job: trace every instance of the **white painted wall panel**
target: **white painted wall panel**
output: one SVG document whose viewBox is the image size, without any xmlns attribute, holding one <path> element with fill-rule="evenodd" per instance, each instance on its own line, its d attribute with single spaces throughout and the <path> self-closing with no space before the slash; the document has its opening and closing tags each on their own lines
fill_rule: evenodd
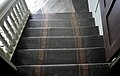
<svg viewBox="0 0 120 76">
<path fill-rule="evenodd" d="M 98 8 L 97 5 L 98 1 L 99 0 L 88 0 L 89 6 L 89 11 L 93 13 L 93 16 L 95 19 L 96 26 L 99 26 L 99 29 L 100 35 L 103 35 L 103 31 L 102 24 L 101 17 L 100 4 L 98 4 Z M 97 11 L 96 8 L 96 6 L 97 7 Z"/>
</svg>

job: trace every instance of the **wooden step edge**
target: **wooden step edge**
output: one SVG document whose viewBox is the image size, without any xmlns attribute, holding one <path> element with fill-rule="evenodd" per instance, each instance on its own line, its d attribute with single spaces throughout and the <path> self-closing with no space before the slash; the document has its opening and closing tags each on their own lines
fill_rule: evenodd
<svg viewBox="0 0 120 76">
<path fill-rule="evenodd" d="M 102 38 L 104 36 L 100 35 L 89 35 L 85 36 L 46 36 L 34 37 L 23 37 L 23 39 L 32 39 L 37 38 L 35 39 L 46 38 L 52 38 L 54 39 L 57 38 L 55 39 L 60 38 L 81 38 L 94 37 L 101 37 Z"/>
<path fill-rule="evenodd" d="M 74 66 L 95 66 L 104 65 L 102 66 L 107 65 L 109 66 L 111 63 L 86 63 L 84 64 L 57 64 L 45 65 L 19 65 L 15 67 L 19 68 L 18 67 L 20 68 L 25 67 L 60 67 L 71 66 L 69 67 Z"/>
<path fill-rule="evenodd" d="M 73 27 L 28 27 L 28 28 L 25 29 L 36 29 L 34 30 L 41 29 L 73 29 Z M 75 28 L 83 29 L 88 28 L 98 28 L 98 26 L 83 26 L 81 27 L 74 27 Z"/>
<path fill-rule="evenodd" d="M 92 47 L 88 48 L 61 48 L 55 49 L 57 48 L 51 49 L 53 48 L 49 49 L 21 49 L 16 51 L 34 51 L 32 50 L 37 51 L 51 51 L 52 49 L 52 51 L 56 50 L 54 51 L 59 50 L 57 51 L 62 50 L 88 50 L 101 49 L 106 49 L 103 47 Z"/>
</svg>

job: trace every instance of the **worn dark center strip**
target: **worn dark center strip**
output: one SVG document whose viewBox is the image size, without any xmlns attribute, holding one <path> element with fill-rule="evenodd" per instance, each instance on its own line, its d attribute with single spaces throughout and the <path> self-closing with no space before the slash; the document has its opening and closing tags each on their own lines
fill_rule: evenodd
<svg viewBox="0 0 120 76">
<path fill-rule="evenodd" d="M 40 51 L 39 50 L 38 57 L 38 63 L 39 65 L 43 65 L 44 63 L 44 50 Z M 40 43 L 41 41 L 40 45 L 40 49 L 45 49 L 47 45 L 47 38 L 41 38 Z M 37 76 L 44 76 L 44 68 L 40 67 L 42 68 L 36 68 L 36 70 L 35 70 L 37 74 Z M 48 33 L 48 29 L 46 28 L 47 29 L 43 29 L 42 33 L 42 37 L 43 36 L 47 37 Z M 43 27 L 48 27 L 48 20 L 46 20 L 45 22 L 44 20 Z M 43 19 L 48 19 L 48 14 L 45 14 L 43 17 Z"/>
<path fill-rule="evenodd" d="M 71 22 L 73 29 L 74 36 L 80 36 L 80 32 L 79 28 L 75 28 L 75 27 L 79 27 L 77 18 L 75 14 L 71 14 Z M 77 62 L 78 64 L 82 64 L 85 63 L 85 50 L 76 50 L 77 56 Z M 77 48 L 81 48 L 82 46 L 82 42 L 81 38 L 75 38 L 75 47 Z M 88 66 L 83 67 L 85 66 L 80 67 L 82 68 L 82 76 L 88 76 L 89 75 L 88 70 Z M 80 72 L 81 70 L 79 66 L 79 75 L 81 75 Z M 79 51 L 80 51 L 80 52 L 79 53 Z M 86 69 L 87 69 L 87 70 L 86 71 Z"/>
</svg>

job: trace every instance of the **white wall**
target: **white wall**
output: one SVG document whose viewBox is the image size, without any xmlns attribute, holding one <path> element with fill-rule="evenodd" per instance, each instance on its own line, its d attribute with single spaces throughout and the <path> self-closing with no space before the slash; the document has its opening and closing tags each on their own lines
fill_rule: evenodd
<svg viewBox="0 0 120 76">
<path fill-rule="evenodd" d="M 6 0 L 0 0 L 0 6 L 2 3 Z"/>
<path fill-rule="evenodd" d="M 30 9 L 31 13 L 35 13 L 46 4 L 48 0 L 25 0 L 29 9 Z"/>
<path fill-rule="evenodd" d="M 100 35 L 103 35 L 103 31 L 101 18 L 100 5 L 99 3 L 97 10 L 96 9 L 98 1 L 99 0 L 88 0 L 89 6 L 89 11 L 93 13 L 93 16 L 95 19 L 96 26 L 99 26 L 99 29 Z M 96 10 L 96 11 L 95 12 L 95 10 Z"/>
</svg>

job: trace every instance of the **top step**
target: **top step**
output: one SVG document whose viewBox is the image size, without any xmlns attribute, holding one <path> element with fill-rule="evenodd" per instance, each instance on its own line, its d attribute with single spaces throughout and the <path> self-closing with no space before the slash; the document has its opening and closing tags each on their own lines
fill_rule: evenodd
<svg viewBox="0 0 120 76">
<path fill-rule="evenodd" d="M 83 19 L 84 18 L 92 18 L 92 13 L 91 12 L 88 12 L 84 13 L 51 13 L 37 14 L 32 14 L 30 17 L 30 19 L 67 19 L 74 18 L 74 17 Z"/>
<path fill-rule="evenodd" d="M 74 7 L 75 11 L 80 13 L 81 12 L 88 12 L 89 10 L 88 4 L 88 0 L 72 0 Z"/>
</svg>

